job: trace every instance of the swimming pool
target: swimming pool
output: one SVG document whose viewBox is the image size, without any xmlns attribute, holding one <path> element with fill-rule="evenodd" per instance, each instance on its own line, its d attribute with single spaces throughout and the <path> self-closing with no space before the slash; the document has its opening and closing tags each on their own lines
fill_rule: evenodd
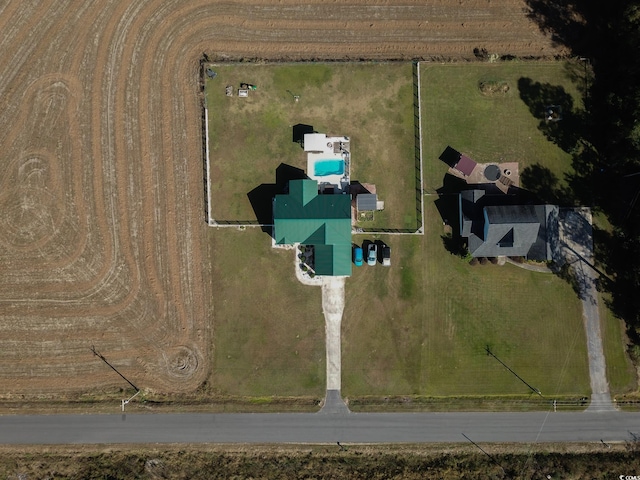
<svg viewBox="0 0 640 480">
<path fill-rule="evenodd" d="M 320 177 L 324 176 L 335 175 L 342 175 L 344 172 L 344 160 L 322 159 L 318 160 L 314 163 L 314 176 Z"/>
</svg>

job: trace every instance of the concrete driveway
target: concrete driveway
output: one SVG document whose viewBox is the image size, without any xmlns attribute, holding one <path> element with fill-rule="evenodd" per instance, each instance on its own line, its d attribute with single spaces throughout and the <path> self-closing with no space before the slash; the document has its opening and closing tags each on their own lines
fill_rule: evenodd
<svg viewBox="0 0 640 480">
<path fill-rule="evenodd" d="M 579 293 L 583 308 L 583 318 L 587 339 L 590 380 L 592 393 L 589 411 L 613 411 L 615 407 L 611 399 L 606 373 L 606 363 L 603 348 L 596 281 L 598 274 L 594 267 L 592 217 L 590 209 L 583 207 L 571 209 L 563 209 L 559 219 L 559 240 L 558 245 L 564 261 L 569 264 L 578 286 Z"/>
</svg>

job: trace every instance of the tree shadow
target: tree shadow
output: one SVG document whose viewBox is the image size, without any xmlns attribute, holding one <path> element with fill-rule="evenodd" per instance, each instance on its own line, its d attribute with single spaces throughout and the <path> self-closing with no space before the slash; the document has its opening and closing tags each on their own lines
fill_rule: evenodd
<svg viewBox="0 0 640 480">
<path fill-rule="evenodd" d="M 584 55 L 593 50 L 594 40 L 591 30 L 591 22 L 602 8 L 595 4 L 609 2 L 596 2 L 569 0 L 527 0 L 528 9 L 527 16 L 537 24 L 542 32 L 550 36 L 555 44 L 567 46 L 577 55 Z"/>
<path fill-rule="evenodd" d="M 556 175 L 547 168 L 537 163 L 530 166 L 525 167 L 520 175 L 520 180 L 523 188 L 532 193 L 536 199 L 543 203 L 555 205 L 571 205 L 571 194 L 567 190 L 560 185 L 560 181 Z"/>
<path fill-rule="evenodd" d="M 616 316 L 625 320 L 629 337 L 634 344 L 640 346 L 640 225 L 640 182 L 634 183 L 635 175 L 640 172 L 640 129 L 637 122 L 640 117 L 640 55 L 638 57 L 640 20 L 637 3 L 626 0 L 611 0 L 604 2 L 565 0 L 526 0 L 529 9 L 528 16 L 558 44 L 568 47 L 572 54 L 581 56 L 585 73 L 582 85 L 585 97 L 584 135 L 573 157 L 573 171 L 566 176 L 566 181 L 573 194 L 575 202 L 588 205 L 605 215 L 608 221 L 605 228 L 594 228 L 594 244 L 596 261 L 605 274 L 599 277 L 599 288 L 607 293 L 607 305 Z M 569 77 L 577 79 L 580 74 L 578 67 L 569 72 Z"/>
<path fill-rule="evenodd" d="M 604 291 L 609 294 L 605 299 L 605 304 L 613 313 L 616 317 L 624 319 L 627 326 L 626 333 L 633 345 L 640 345 L 640 287 L 640 277 L 637 271 L 638 260 L 640 256 L 640 237 L 628 235 L 626 231 L 620 228 L 616 228 L 611 231 L 598 230 L 596 237 L 598 244 L 599 261 L 610 275 L 600 286 L 600 291 Z"/>
<path fill-rule="evenodd" d="M 548 139 L 565 151 L 571 153 L 575 152 L 579 144 L 579 140 L 584 137 L 585 120 L 583 111 L 574 108 L 574 99 L 562 86 L 546 83 L 534 82 L 531 78 L 521 77 L 518 81 L 518 86 L 520 97 L 524 103 L 528 106 L 532 116 L 540 120 L 538 128 Z M 555 115 L 550 115 L 549 110 L 553 111 Z"/>
<path fill-rule="evenodd" d="M 271 235 L 272 231 L 273 217 L 273 198 L 278 194 L 288 193 L 288 181 L 308 178 L 304 170 L 287 164 L 281 163 L 276 170 L 276 182 L 273 184 L 262 184 L 250 191 L 247 195 L 258 221 L 262 226 L 262 231 Z"/>
</svg>

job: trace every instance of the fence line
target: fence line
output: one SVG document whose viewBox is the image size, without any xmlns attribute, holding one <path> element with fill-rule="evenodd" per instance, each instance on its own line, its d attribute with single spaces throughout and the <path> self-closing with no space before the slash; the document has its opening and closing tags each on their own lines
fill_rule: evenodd
<svg viewBox="0 0 640 480">
<path fill-rule="evenodd" d="M 391 228 L 358 228 L 352 229 L 352 234 L 386 234 L 409 235 L 424 235 L 424 229 L 423 162 L 422 147 L 421 96 L 420 73 L 420 62 L 413 62 L 414 101 L 414 122 L 417 122 L 417 128 L 414 123 L 415 160 L 416 168 L 416 218 L 417 226 L 416 230 Z M 205 216 L 208 225 L 214 227 L 233 227 L 237 228 L 256 227 L 273 227 L 273 224 L 261 224 L 256 221 L 240 220 L 217 220 L 213 218 L 211 210 L 212 204 L 211 172 L 210 161 L 209 128 L 208 110 L 205 90 L 203 103 L 205 144 L 204 152 L 205 160 L 206 212 Z M 201 80 L 205 85 L 204 68 L 201 68 Z M 298 64 L 301 62 L 289 62 L 293 64 Z M 234 62 L 223 62 L 227 65 Z M 374 61 L 368 63 L 379 63 Z M 275 62 L 279 63 L 289 63 L 287 62 Z"/>
<path fill-rule="evenodd" d="M 421 101 L 420 61 L 416 62 L 417 80 L 418 106 L 418 116 L 419 138 L 419 157 L 420 179 L 419 189 L 420 199 L 420 224 L 418 230 L 420 233 L 424 234 L 424 217 L 423 172 L 423 164 L 422 143 L 423 139 L 422 132 L 421 109 L 422 102 Z"/>
<path fill-rule="evenodd" d="M 205 94 L 204 108 L 205 134 L 205 157 L 206 171 L 207 209 L 207 222 L 210 226 L 216 224 L 212 217 L 211 212 L 212 197 L 211 190 L 211 179 L 210 158 L 209 135 L 208 114 L 208 110 L 206 96 L 206 91 Z"/>
</svg>

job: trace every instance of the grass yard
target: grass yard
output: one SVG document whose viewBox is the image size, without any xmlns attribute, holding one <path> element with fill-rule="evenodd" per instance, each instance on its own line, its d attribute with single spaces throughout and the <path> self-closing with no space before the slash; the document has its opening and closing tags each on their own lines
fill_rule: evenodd
<svg viewBox="0 0 640 480">
<path fill-rule="evenodd" d="M 275 183 L 276 168 L 282 163 L 306 170 L 306 156 L 299 144 L 293 141 L 293 125 L 310 125 L 317 132 L 351 137 L 351 180 L 376 184 L 379 197 L 386 202 L 385 211 L 377 212 L 373 220 L 363 222 L 362 227 L 399 228 L 416 228 L 414 156 L 413 82 L 412 63 L 372 64 L 337 63 L 332 64 L 264 65 L 221 65 L 213 67 L 218 76 L 206 82 L 206 96 L 209 109 L 209 120 L 212 196 L 211 216 L 217 220 L 256 221 L 256 214 L 247 194 L 260 185 Z M 257 85 L 257 90 L 250 92 L 248 98 L 238 98 L 237 89 L 242 82 Z M 271 190 L 265 189 L 264 199 L 258 196 L 257 202 L 263 204 L 270 201 Z M 225 85 L 234 85 L 234 97 L 225 96 Z M 301 98 L 294 103 L 294 94 Z"/>
<path fill-rule="evenodd" d="M 530 95 L 529 91 L 521 92 L 519 86 L 526 83 L 527 79 L 547 86 L 546 91 L 563 92 L 571 96 L 575 110 L 579 111 L 582 107 L 579 91 L 583 79 L 575 79 L 577 68 L 575 63 L 555 62 L 551 63 L 507 62 L 508 63 L 459 65 L 423 65 L 421 70 L 424 174 L 425 190 L 431 193 L 441 186 L 447 167 L 438 158 L 445 148 L 449 145 L 480 163 L 518 161 L 521 175 L 526 167 L 538 164 L 548 169 L 562 181 L 564 173 L 570 170 L 571 156 L 545 137 L 538 127 L 541 119 L 533 117 L 529 107 L 521 97 Z M 481 84 L 507 85 L 509 90 L 486 94 L 481 91 Z M 563 95 L 559 94 L 549 103 L 561 101 Z"/>
<path fill-rule="evenodd" d="M 486 351 L 486 347 L 531 385 L 541 390 L 546 398 L 590 396 L 586 343 L 581 306 L 570 285 L 552 274 L 535 273 L 510 265 L 469 265 L 467 261 L 446 251 L 443 241 L 444 227 L 432 193 L 441 186 L 447 167 L 437 157 L 448 144 L 483 163 L 499 159 L 520 161 L 520 169 L 539 163 L 561 178 L 570 168 L 571 156 L 546 138 L 514 86 L 499 97 L 482 95 L 477 84 L 488 79 L 515 85 L 521 77 L 560 86 L 574 96 L 578 93 L 563 64 L 506 63 L 502 64 L 423 66 L 423 151 L 426 192 L 424 236 L 379 236 L 392 247 L 393 267 L 356 267 L 347 282 L 342 343 L 342 395 L 352 398 L 370 395 L 478 396 L 537 396 Z M 375 183 L 389 208 L 374 220 L 403 229 L 415 224 L 414 188 L 398 188 L 399 178 L 414 182 L 413 144 L 408 141 L 407 166 L 388 161 L 394 154 L 375 156 L 377 137 L 365 134 L 384 122 L 371 98 L 390 88 L 397 95 L 411 94 L 411 68 L 406 65 L 354 65 L 349 72 L 340 65 L 217 66 L 218 78 L 207 83 L 210 109 L 212 138 L 211 145 L 214 160 L 214 218 L 256 219 L 246 193 L 261 183 L 273 183 L 279 162 L 303 169 L 307 163 L 301 147 L 292 141 L 291 124 L 311 124 L 316 131 L 349 135 L 353 141 L 352 178 Z M 210 229 L 210 241 L 214 275 L 213 368 L 208 384 L 213 394 L 259 397 L 279 395 L 323 397 L 325 384 L 324 321 L 319 288 L 301 286 L 294 277 L 293 252 L 272 250 L 268 235 L 257 229 Z M 621 325 L 603 310 L 603 337 L 612 392 L 624 392 L 633 386 L 634 376 L 621 344 Z M 244 80 L 259 86 L 247 99 L 221 97 L 213 90 Z M 330 90 L 347 105 L 323 106 L 321 100 Z M 399 117 L 395 127 L 407 130 L 407 138 L 413 139 L 413 127 Z M 367 95 L 359 96 L 357 85 L 368 82 Z M 287 91 L 301 95 L 296 105 Z M 388 112 L 391 116 L 394 95 L 389 95 Z M 383 174 L 391 169 L 396 173 L 391 181 Z M 354 242 L 378 237 L 357 235 Z M 381 72 L 395 72 L 396 77 L 385 78 Z M 398 197 L 402 209 L 390 208 Z M 385 148 L 402 150 L 400 143 Z M 257 120 L 262 128 L 251 128 Z"/>
<path fill-rule="evenodd" d="M 581 306 L 570 286 L 553 275 L 529 272 L 514 266 L 479 265 L 472 267 L 464 260 L 445 251 L 440 238 L 442 226 L 434 207 L 429 205 L 425 237 L 389 237 L 383 239 L 393 247 L 394 267 L 357 267 L 347 285 L 347 300 L 343 323 L 343 392 L 346 396 L 407 394 L 440 396 L 457 395 L 530 395 L 530 390 L 485 351 L 486 346 L 529 383 L 542 391 L 545 396 L 590 394 L 585 334 L 581 316 Z"/>
<path fill-rule="evenodd" d="M 447 167 L 437 158 L 448 144 L 479 162 L 519 161 L 521 170 L 538 162 L 559 177 L 570 168 L 571 156 L 549 140 L 538 129 L 539 122 L 521 98 L 518 88 L 520 78 L 563 87 L 563 91 L 575 96 L 574 104 L 579 108 L 578 87 L 572 81 L 571 68 L 562 63 L 502 63 L 463 65 L 426 65 L 421 69 L 425 200 L 425 237 L 384 237 L 394 250 L 394 266 L 390 269 L 355 268 L 347 287 L 347 304 L 343 322 L 343 393 L 347 396 L 404 394 L 427 395 L 531 395 L 531 391 L 495 359 L 485 353 L 486 346 L 508 366 L 547 397 L 590 395 L 586 342 L 580 302 L 568 284 L 551 274 L 529 272 L 511 265 L 469 265 L 467 261 L 447 252 L 443 244 L 443 223 L 435 203 L 435 190 L 442 186 Z M 509 86 L 508 90 L 488 95 L 478 88 L 484 81 Z"/>
<path fill-rule="evenodd" d="M 271 248 L 269 236 L 256 227 L 243 231 L 227 228 L 210 230 L 210 238 L 214 291 L 212 372 L 208 383 L 212 394 L 258 397 L 275 395 L 314 396 L 323 399 L 326 379 L 325 341 L 320 288 L 302 286 L 294 276 L 294 252 Z"/>
<path fill-rule="evenodd" d="M 606 299 L 601 296 L 599 300 L 603 344 L 607 365 L 607 377 L 612 395 L 627 393 L 637 388 L 636 381 L 636 375 L 631 361 L 626 352 L 628 340 L 624 334 L 624 330 L 625 326 L 623 321 L 615 317 L 605 304 Z"/>
</svg>

